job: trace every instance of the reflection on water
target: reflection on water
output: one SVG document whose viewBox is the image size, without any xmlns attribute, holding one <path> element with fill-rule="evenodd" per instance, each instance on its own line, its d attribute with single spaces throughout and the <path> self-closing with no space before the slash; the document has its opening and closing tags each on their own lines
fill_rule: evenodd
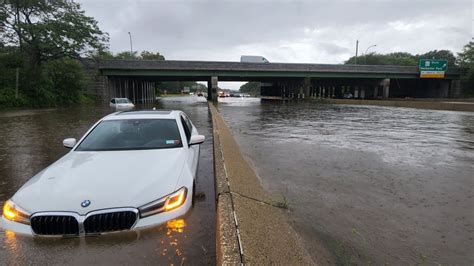
<svg viewBox="0 0 474 266">
<path fill-rule="evenodd" d="M 317 259 L 319 239 L 323 239 L 343 264 L 355 261 L 361 264 L 372 262 L 376 264 L 417 264 L 421 256 L 426 257 L 430 263 L 444 263 L 460 265 L 473 265 L 472 252 L 474 245 L 474 180 L 474 113 L 385 107 L 320 104 L 313 102 L 283 102 L 234 101 L 230 98 L 219 102 L 219 107 L 242 149 L 252 161 L 257 169 L 264 186 L 277 198 L 284 196 L 289 200 L 291 208 L 289 217 L 295 228 L 305 240 L 309 250 Z"/>
<path fill-rule="evenodd" d="M 46 264 L 51 265 L 82 264 L 180 264 L 187 262 L 194 264 L 212 264 L 215 260 L 215 246 L 214 181 L 212 157 L 212 127 L 206 101 L 195 97 L 181 97 L 177 98 L 165 98 L 155 105 L 138 107 L 150 109 L 154 107 L 169 109 L 181 109 L 189 115 L 201 134 L 206 135 L 206 141 L 201 146 L 200 162 L 198 172 L 197 192 L 207 194 L 206 199 L 197 202 L 191 211 L 183 217 L 157 227 L 152 227 L 136 231 L 120 232 L 82 238 L 30 237 L 0 230 L 0 264 Z M 115 110 L 105 107 L 88 107 L 64 109 L 17 111 L 0 113 L 0 187 L 0 204 L 10 198 L 17 189 L 32 176 L 65 154 L 67 150 L 62 146 L 62 139 L 69 137 L 79 138 L 97 120 Z"/>
</svg>

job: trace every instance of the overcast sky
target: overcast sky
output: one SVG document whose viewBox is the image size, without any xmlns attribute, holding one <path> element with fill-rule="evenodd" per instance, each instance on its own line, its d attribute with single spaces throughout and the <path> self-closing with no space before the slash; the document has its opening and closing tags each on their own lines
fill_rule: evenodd
<svg viewBox="0 0 474 266">
<path fill-rule="evenodd" d="M 134 50 L 160 52 L 169 60 L 204 60 L 239 61 L 241 55 L 262 55 L 272 62 L 342 63 L 355 54 L 355 41 L 359 40 L 359 54 L 363 54 L 369 46 L 376 44 L 369 52 L 385 53 L 400 51 L 416 54 L 436 49 L 447 49 L 457 53 L 473 36 L 473 0 L 392 0 L 353 0 L 337 1 L 333 0 L 293 1 L 260 1 L 256 0 L 242 1 L 232 0 L 199 1 L 119 0 L 79 0 L 87 14 L 99 21 L 100 28 L 110 34 L 110 49 L 114 52 L 130 50 L 128 31 L 132 34 Z"/>
</svg>

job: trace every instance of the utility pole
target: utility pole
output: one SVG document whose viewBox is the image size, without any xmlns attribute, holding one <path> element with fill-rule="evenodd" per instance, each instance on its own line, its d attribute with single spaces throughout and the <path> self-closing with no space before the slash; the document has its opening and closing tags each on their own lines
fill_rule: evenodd
<svg viewBox="0 0 474 266">
<path fill-rule="evenodd" d="M 358 46 L 359 42 L 360 41 L 356 40 L 356 49 L 355 60 L 355 64 L 357 64 L 358 50 Z"/>
<path fill-rule="evenodd" d="M 132 43 L 132 39 L 131 32 L 128 32 L 130 41 L 130 57 L 133 58 L 133 54 Z"/>
</svg>

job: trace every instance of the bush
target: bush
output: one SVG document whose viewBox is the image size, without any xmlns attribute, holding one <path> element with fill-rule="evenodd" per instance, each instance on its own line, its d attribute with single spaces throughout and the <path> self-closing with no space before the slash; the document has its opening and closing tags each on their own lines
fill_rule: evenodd
<svg viewBox="0 0 474 266">
<path fill-rule="evenodd" d="M 86 80 L 83 67 L 80 63 L 72 59 L 62 59 L 49 62 L 43 66 L 41 88 L 38 96 L 43 97 L 47 105 L 68 105 L 80 102 L 82 93 L 86 85 Z"/>
<path fill-rule="evenodd" d="M 15 97 L 15 91 L 14 89 L 6 88 L 8 89 L 4 89 L 0 90 L 0 109 L 9 108 L 13 108 L 26 106 L 28 105 L 28 101 L 26 97 L 25 97 L 21 94 L 18 95 L 18 98 Z"/>
<path fill-rule="evenodd" d="M 41 66 L 39 74 L 34 78 L 31 73 L 20 67 L 20 78 L 19 97 L 15 99 L 15 83 L 16 67 L 21 66 L 16 63 L 13 66 L 11 63 L 15 57 L 11 54 L 1 52 L 0 55 L 0 109 L 20 107 L 40 107 L 63 106 L 80 103 L 89 103 L 94 102 L 94 99 L 88 96 L 84 96 L 83 92 L 87 85 L 85 73 L 83 65 L 76 60 L 68 58 L 48 61 Z"/>
</svg>

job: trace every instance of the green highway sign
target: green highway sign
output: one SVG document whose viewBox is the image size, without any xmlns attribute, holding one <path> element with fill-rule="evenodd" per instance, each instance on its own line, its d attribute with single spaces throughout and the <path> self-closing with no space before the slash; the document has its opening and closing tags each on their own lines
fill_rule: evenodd
<svg viewBox="0 0 474 266">
<path fill-rule="evenodd" d="M 447 69 L 448 61 L 444 59 L 420 59 L 419 64 L 420 71 L 444 71 L 444 73 Z"/>
<path fill-rule="evenodd" d="M 447 70 L 448 61 L 444 59 L 420 59 L 419 63 L 420 77 L 423 78 L 444 78 L 445 73 Z"/>
</svg>

